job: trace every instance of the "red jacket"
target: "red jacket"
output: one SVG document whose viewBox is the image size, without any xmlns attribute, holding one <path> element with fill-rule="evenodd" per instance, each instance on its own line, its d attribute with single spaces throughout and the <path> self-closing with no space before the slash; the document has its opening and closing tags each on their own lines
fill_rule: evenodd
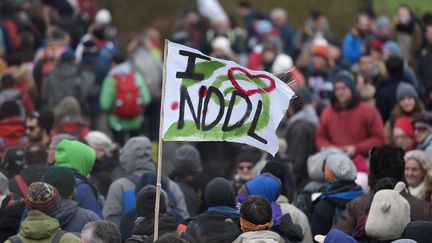
<svg viewBox="0 0 432 243">
<path fill-rule="evenodd" d="M 1 150 L 3 146 L 6 147 L 25 144 L 26 141 L 25 136 L 25 126 L 24 122 L 22 118 L 18 116 L 13 116 L 15 117 L 11 117 L 0 120 L 0 148 Z"/>
<path fill-rule="evenodd" d="M 338 111 L 333 108 L 332 106 L 325 108 L 321 115 L 319 128 L 318 128 L 316 136 L 316 145 L 318 149 L 330 146 L 341 146 L 354 145 L 356 150 L 356 154 L 360 154 L 368 158 L 368 153 L 371 147 L 383 145 L 385 142 L 383 123 L 379 113 L 376 108 L 369 105 L 363 102 L 361 102 L 352 108 Z"/>
</svg>

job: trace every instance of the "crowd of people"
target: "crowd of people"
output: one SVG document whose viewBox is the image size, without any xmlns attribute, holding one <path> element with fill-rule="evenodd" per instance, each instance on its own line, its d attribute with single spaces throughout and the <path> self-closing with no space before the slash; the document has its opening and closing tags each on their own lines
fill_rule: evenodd
<svg viewBox="0 0 432 243">
<path fill-rule="evenodd" d="M 392 16 L 376 16 L 371 8 L 361 9 L 343 39 L 335 38 L 325 12 L 311 11 L 303 26 L 295 30 L 289 23 L 288 9 L 276 8 L 267 13 L 255 8 L 249 1 L 241 0 L 236 7 L 245 28 L 239 27 L 216 0 L 198 0 L 197 5 L 185 8 L 172 28 L 170 40 L 199 50 L 213 57 L 235 61 L 250 69 L 271 72 L 291 87 L 295 94 L 277 131 L 280 147 L 275 157 L 248 145 L 220 142 L 180 143 L 166 144 L 158 221 L 158 242 L 348 242 L 429 242 L 432 236 L 432 112 L 432 13 L 419 16 L 406 5 L 399 5 Z M 154 242 L 157 165 L 163 58 L 163 46 L 158 29 L 148 28 L 137 34 L 127 44 L 112 21 L 111 13 L 106 9 L 99 9 L 95 0 L 2 0 L 0 7 L 0 242 L 84 242 L 89 243 Z"/>
</svg>

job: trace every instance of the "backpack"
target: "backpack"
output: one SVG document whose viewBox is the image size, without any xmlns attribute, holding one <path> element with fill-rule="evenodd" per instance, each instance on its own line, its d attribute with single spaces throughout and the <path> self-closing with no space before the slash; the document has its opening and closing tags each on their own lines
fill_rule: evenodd
<svg viewBox="0 0 432 243">
<path fill-rule="evenodd" d="M 16 89 L 8 89 L 0 92 L 0 106 L 4 103 L 8 101 L 16 101 L 14 102 L 18 105 L 21 117 L 25 117 L 26 113 L 26 112 L 23 101 L 23 94 L 20 90 Z"/>
<path fill-rule="evenodd" d="M 131 119 L 136 117 L 140 115 L 143 110 L 143 104 L 141 98 L 140 86 L 135 78 L 135 72 L 131 72 L 125 75 L 114 75 L 114 79 L 116 80 L 115 103 L 115 108 L 113 113 L 120 118 L 127 119 Z"/>
<path fill-rule="evenodd" d="M 134 189 L 122 192 L 123 212 L 124 213 L 125 213 L 132 209 L 136 207 L 136 202 L 135 187 Z M 135 174 L 131 174 L 126 176 L 125 177 L 125 178 L 132 182 L 135 186 L 138 185 L 139 182 L 141 178 L 142 177 Z"/>
<path fill-rule="evenodd" d="M 20 174 L 18 174 L 14 176 L 15 181 L 20 191 L 23 196 L 23 198 L 24 196 L 25 198 L 28 193 L 28 185 L 27 183 Z"/>
<path fill-rule="evenodd" d="M 63 235 L 67 233 L 68 232 L 64 231 L 61 230 L 57 232 L 56 233 L 51 241 L 51 243 L 58 243 Z M 23 242 L 19 236 L 17 235 L 15 235 L 8 238 L 8 240 L 12 242 L 10 243 L 23 243 Z"/>
<path fill-rule="evenodd" d="M 77 138 L 78 139 L 84 139 L 85 136 L 90 132 L 90 128 L 88 124 L 86 123 L 77 122 L 71 121 L 62 121 L 64 122 L 60 122 L 54 129 L 52 129 L 50 133 L 52 137 L 56 135 L 66 133 L 64 134 L 69 134 Z"/>
</svg>

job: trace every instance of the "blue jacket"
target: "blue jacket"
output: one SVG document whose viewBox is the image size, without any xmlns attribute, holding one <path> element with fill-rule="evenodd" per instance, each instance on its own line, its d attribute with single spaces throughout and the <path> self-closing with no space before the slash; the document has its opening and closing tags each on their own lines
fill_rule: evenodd
<svg viewBox="0 0 432 243">
<path fill-rule="evenodd" d="M 87 209 L 94 212 L 95 213 L 101 218 L 103 218 L 102 210 L 104 202 L 104 198 L 100 195 L 95 187 L 89 183 L 89 181 L 83 178 L 83 176 L 76 174 L 76 193 L 75 198 L 78 203 L 78 206 L 82 208 Z"/>
<path fill-rule="evenodd" d="M 349 64 L 353 64 L 357 63 L 363 51 L 365 44 L 366 44 L 363 39 L 356 35 L 354 35 L 352 30 L 350 30 L 345 36 L 343 40 L 342 46 L 343 50 L 343 56 L 351 63 Z"/>
</svg>

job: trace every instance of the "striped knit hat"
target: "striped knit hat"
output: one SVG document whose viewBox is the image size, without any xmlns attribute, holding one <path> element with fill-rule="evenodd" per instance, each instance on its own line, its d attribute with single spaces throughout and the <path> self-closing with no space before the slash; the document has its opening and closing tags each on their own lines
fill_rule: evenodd
<svg viewBox="0 0 432 243">
<path fill-rule="evenodd" d="M 33 182 L 29 187 L 28 193 L 25 202 L 29 210 L 37 210 L 42 212 L 50 216 L 54 216 L 59 208 L 60 207 L 61 199 L 59 194 L 56 189 L 52 186 L 46 183 L 42 182 Z"/>
</svg>

